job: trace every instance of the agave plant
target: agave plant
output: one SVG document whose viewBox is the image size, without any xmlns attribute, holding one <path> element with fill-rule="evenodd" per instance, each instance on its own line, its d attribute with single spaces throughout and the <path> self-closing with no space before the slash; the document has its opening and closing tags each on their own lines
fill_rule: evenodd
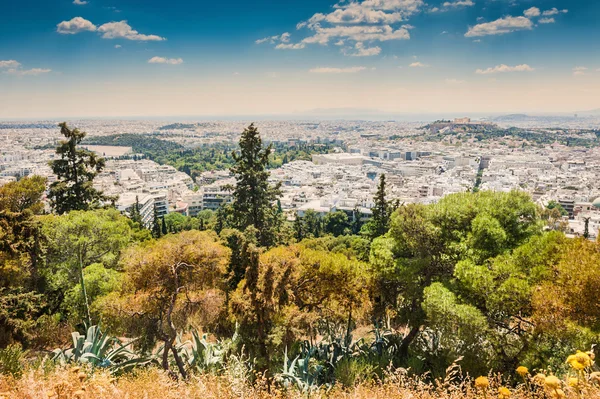
<svg viewBox="0 0 600 399">
<path fill-rule="evenodd" d="M 284 354 L 283 372 L 276 374 L 276 379 L 285 387 L 294 386 L 303 393 L 308 394 L 318 389 L 322 381 L 322 375 L 325 369 L 323 365 L 319 364 L 314 357 L 317 347 L 310 346 L 294 359 L 290 361 L 286 348 Z"/>
<path fill-rule="evenodd" d="M 61 349 L 55 349 L 53 360 L 63 363 L 69 363 L 88 364 L 94 367 L 100 367 L 109 369 L 111 373 L 122 371 L 128 368 L 143 365 L 151 362 L 151 358 L 143 358 L 136 355 L 130 348 L 135 341 L 135 339 L 122 344 L 117 338 L 102 332 L 98 326 L 92 326 L 88 328 L 86 335 L 83 335 L 78 332 L 72 332 L 73 347 L 65 350 Z"/>
</svg>

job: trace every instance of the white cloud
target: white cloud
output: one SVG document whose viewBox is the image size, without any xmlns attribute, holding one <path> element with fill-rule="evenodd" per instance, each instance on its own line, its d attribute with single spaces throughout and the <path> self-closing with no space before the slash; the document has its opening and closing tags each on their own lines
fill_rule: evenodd
<svg viewBox="0 0 600 399">
<path fill-rule="evenodd" d="M 113 47 L 117 49 L 122 48 L 122 46 L 118 44 Z"/>
<path fill-rule="evenodd" d="M 564 13 L 568 12 L 568 10 L 564 10 L 560 11 L 556 8 L 552 8 L 552 9 L 544 11 L 542 15 L 545 16 L 550 16 L 557 15 L 562 12 Z"/>
<path fill-rule="evenodd" d="M 492 22 L 482 23 L 469 28 L 468 32 L 465 35 L 465 37 L 477 37 L 489 35 L 500 35 L 522 30 L 533 30 L 533 24 L 531 20 L 525 17 L 516 17 L 508 16 L 510 17 L 501 18 Z"/>
<path fill-rule="evenodd" d="M 426 68 L 430 67 L 429 65 L 421 63 L 422 62 L 414 62 L 409 65 L 409 67 L 416 68 Z"/>
<path fill-rule="evenodd" d="M 409 30 L 414 28 L 408 24 L 400 25 L 400 22 L 406 21 L 409 17 L 421 11 L 426 4 L 423 0 L 340 0 L 333 7 L 333 11 L 326 13 L 316 13 L 308 20 L 299 22 L 296 26 L 298 30 L 306 28 L 309 34 L 297 43 L 289 43 L 289 35 L 282 41 L 282 35 L 267 37 L 254 41 L 258 44 L 267 43 L 273 44 L 277 49 L 300 49 L 312 44 L 327 45 L 331 43 L 340 46 L 349 46 L 343 53 L 350 56 L 362 56 L 377 55 L 381 53 L 381 48 L 371 43 L 393 40 L 410 40 Z M 473 0 L 457 0 L 461 3 L 471 3 Z M 363 43 L 371 44 L 368 48 Z M 357 51 L 350 51 L 353 47 Z"/>
<path fill-rule="evenodd" d="M 367 25 L 365 26 L 338 26 L 326 28 L 316 27 L 315 34 L 302 40 L 303 43 L 310 44 L 316 44 L 327 45 L 332 39 L 347 39 L 358 42 L 373 41 L 406 40 L 410 39 L 410 34 L 408 30 L 413 27 L 405 26 L 395 29 L 389 25 L 371 26 Z"/>
<path fill-rule="evenodd" d="M 37 76 L 43 74 L 45 74 L 51 72 L 51 69 L 34 68 L 32 69 L 27 70 L 15 69 L 9 69 L 6 73 L 17 76 Z"/>
<path fill-rule="evenodd" d="M 446 84 L 451 85 L 461 85 L 467 83 L 463 80 L 453 79 L 447 79 L 445 80 Z"/>
<path fill-rule="evenodd" d="M 73 3 L 73 4 L 78 5 L 83 5 L 88 4 L 88 1 L 82 0 L 74 0 Z"/>
<path fill-rule="evenodd" d="M 183 63 L 183 59 L 179 58 L 173 58 L 169 59 L 169 58 L 155 56 L 148 60 L 148 63 L 153 64 L 161 64 L 178 65 Z"/>
<path fill-rule="evenodd" d="M 548 24 L 555 23 L 555 18 L 542 18 L 537 21 L 541 24 Z"/>
<path fill-rule="evenodd" d="M 525 16 L 530 18 L 535 17 L 537 17 L 541 15 L 541 12 L 539 8 L 535 7 L 532 7 L 523 12 Z"/>
<path fill-rule="evenodd" d="M 15 60 L 11 60 L 1 61 L 0 59 L 0 68 L 18 68 L 21 64 Z"/>
<path fill-rule="evenodd" d="M 373 56 L 379 55 L 381 53 L 381 49 L 379 46 L 371 47 L 365 47 L 361 41 L 355 44 L 354 51 L 348 51 L 348 49 L 343 50 L 344 54 L 347 55 L 356 57 Z"/>
<path fill-rule="evenodd" d="M 258 44 L 269 43 L 274 44 L 280 42 L 284 43 L 288 43 L 290 40 L 290 36 L 291 36 L 289 32 L 288 32 L 283 33 L 283 34 L 264 38 L 256 40 L 255 43 Z"/>
<path fill-rule="evenodd" d="M 488 68 L 484 70 L 485 69 L 477 69 L 475 73 L 484 75 L 491 74 L 500 73 L 517 72 L 531 72 L 536 70 L 527 64 L 523 64 L 515 66 L 510 66 L 503 64 L 497 66 Z"/>
<path fill-rule="evenodd" d="M 85 31 L 96 31 L 97 27 L 91 22 L 81 17 L 76 17 L 70 20 L 61 22 L 57 26 L 57 32 L 63 34 L 76 34 Z"/>
<path fill-rule="evenodd" d="M 573 75 L 576 76 L 581 76 L 586 74 L 586 72 L 588 69 L 587 67 L 579 66 L 573 68 Z"/>
<path fill-rule="evenodd" d="M 314 68 L 309 70 L 310 73 L 319 73 L 323 74 L 327 73 L 334 74 L 357 73 L 365 70 L 368 68 L 361 66 L 356 66 L 358 67 L 336 68 L 326 67 L 322 67 Z"/>
<path fill-rule="evenodd" d="M 315 14 L 300 27 L 307 26 L 312 27 L 321 22 L 327 22 L 333 24 L 358 24 L 362 23 L 375 24 L 390 24 L 403 21 L 406 15 L 401 12 L 396 12 L 388 13 L 382 10 L 378 10 L 364 6 L 364 3 L 351 3 L 343 8 L 338 8 L 334 11 L 328 14 L 319 13 Z"/>
<path fill-rule="evenodd" d="M 473 6 L 476 4 L 471 0 L 458 0 L 452 2 L 448 1 L 442 4 L 446 8 L 468 7 Z"/>
<path fill-rule="evenodd" d="M 162 41 L 167 39 L 156 35 L 150 35 L 142 34 L 132 28 L 124 19 L 123 21 L 106 23 L 97 28 L 98 32 L 102 33 L 102 38 L 107 39 L 123 39 L 139 41 Z"/>
<path fill-rule="evenodd" d="M 306 48 L 304 43 L 294 43 L 296 44 L 290 43 L 280 43 L 274 47 L 279 50 L 284 50 L 289 49 L 294 50 Z"/>
</svg>

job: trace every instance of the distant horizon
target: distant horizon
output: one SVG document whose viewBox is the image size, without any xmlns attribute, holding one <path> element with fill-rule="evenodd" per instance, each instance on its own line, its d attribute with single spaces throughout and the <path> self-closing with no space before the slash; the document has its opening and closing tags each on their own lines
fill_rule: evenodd
<svg viewBox="0 0 600 399">
<path fill-rule="evenodd" d="M 509 112 L 439 112 L 391 113 L 378 110 L 352 109 L 345 108 L 341 109 L 334 108 L 300 112 L 294 113 L 242 115 L 130 115 L 104 116 L 77 116 L 43 117 L 10 118 L 0 117 L 1 122 L 15 122 L 28 121 L 33 122 L 78 120 L 82 121 L 109 120 L 179 122 L 212 121 L 286 121 L 333 121 L 337 120 L 350 121 L 382 121 L 419 122 L 467 117 L 474 119 L 496 118 L 505 116 L 520 115 L 531 117 L 553 117 L 574 118 L 577 114 L 577 118 L 600 117 L 600 108 L 581 111 L 565 112 Z"/>
</svg>

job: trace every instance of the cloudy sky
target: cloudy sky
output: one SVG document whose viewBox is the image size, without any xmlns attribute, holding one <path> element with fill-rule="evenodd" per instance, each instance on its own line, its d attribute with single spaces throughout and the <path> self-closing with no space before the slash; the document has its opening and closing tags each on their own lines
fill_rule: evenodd
<svg viewBox="0 0 600 399">
<path fill-rule="evenodd" d="M 3 13 L 0 17 L 0 118 L 35 118 L 204 115 L 270 115 L 343 108 L 376 109 L 388 113 L 485 112 L 568 112 L 600 108 L 600 2 L 593 0 L 358 0 L 237 0 L 221 1 L 187 0 L 33 0 L 15 1 L 1 0 Z"/>
</svg>

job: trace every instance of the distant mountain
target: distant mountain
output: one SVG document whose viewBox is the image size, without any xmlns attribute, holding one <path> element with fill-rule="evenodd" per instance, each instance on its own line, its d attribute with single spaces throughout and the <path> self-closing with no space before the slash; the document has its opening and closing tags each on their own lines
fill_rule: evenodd
<svg viewBox="0 0 600 399">
<path fill-rule="evenodd" d="M 492 118 L 491 119 L 492 121 L 501 122 L 505 122 L 524 121 L 533 119 L 537 119 L 537 117 L 531 116 L 524 114 L 510 114 L 508 115 L 504 115 Z"/>
<path fill-rule="evenodd" d="M 577 112 L 578 115 L 587 116 L 600 116 L 600 108 L 596 109 L 587 111 Z"/>
</svg>

